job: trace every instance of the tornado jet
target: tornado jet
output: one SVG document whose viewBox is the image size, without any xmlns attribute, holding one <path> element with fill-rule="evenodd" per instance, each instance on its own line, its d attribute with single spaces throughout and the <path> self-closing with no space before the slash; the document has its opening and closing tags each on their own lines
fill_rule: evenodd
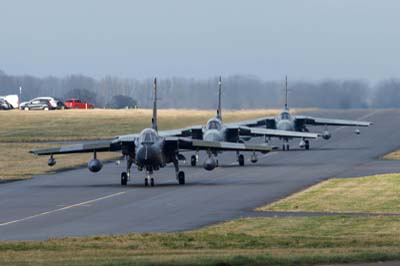
<svg viewBox="0 0 400 266">
<path fill-rule="evenodd" d="M 151 127 L 144 129 L 140 134 L 134 134 L 118 136 L 110 140 L 101 140 L 85 143 L 67 146 L 36 150 L 30 152 L 37 155 L 49 155 L 48 165 L 53 167 L 56 163 L 55 155 L 61 154 L 80 153 L 93 153 L 93 157 L 88 163 L 88 169 L 92 172 L 99 172 L 103 165 L 97 155 L 98 152 L 112 152 L 121 151 L 126 161 L 126 171 L 121 173 L 121 185 L 125 186 L 131 178 L 131 168 L 134 164 L 139 171 L 146 171 L 144 182 L 144 186 L 154 186 L 155 183 L 153 173 L 169 164 L 174 164 L 176 179 L 180 185 L 185 184 L 185 173 L 179 169 L 179 161 L 187 160 L 180 151 L 195 150 L 204 150 L 210 153 L 216 153 L 220 151 L 253 152 L 269 153 L 274 148 L 265 144 L 258 145 L 254 144 L 233 143 L 216 140 L 201 140 L 175 136 L 175 131 L 158 131 L 157 118 L 157 81 L 155 78 L 154 83 L 154 92 L 153 111 Z"/>
<path fill-rule="evenodd" d="M 175 130 L 172 134 L 179 136 L 191 137 L 194 140 L 200 140 L 216 142 L 244 143 L 254 137 L 273 137 L 288 138 L 315 139 L 319 136 L 317 133 L 299 132 L 295 132 L 284 130 L 269 129 L 265 128 L 250 127 L 236 123 L 232 123 L 224 124 L 222 118 L 222 79 L 220 75 L 218 85 L 218 103 L 216 117 L 210 119 L 206 125 L 192 126 L 187 128 Z M 207 150 L 207 159 L 205 160 L 203 165 L 206 170 L 212 170 L 218 166 L 219 163 L 217 155 L 224 150 Z M 237 161 L 240 166 L 244 166 L 245 162 L 244 155 L 237 149 Z M 191 165 L 196 166 L 199 157 L 197 149 L 196 154 L 191 156 Z M 250 161 L 255 164 L 258 160 L 257 154 L 253 152 Z"/>
<path fill-rule="evenodd" d="M 364 121 L 348 120 L 324 118 L 298 115 L 292 115 L 288 107 L 287 76 L 285 82 L 285 103 L 284 108 L 277 117 L 264 117 L 253 120 L 241 122 L 240 124 L 250 127 L 262 127 L 270 129 L 275 129 L 293 132 L 309 132 L 308 126 L 324 126 L 325 128 L 321 135 L 323 139 L 327 140 L 331 138 L 332 134 L 328 130 L 328 126 L 351 126 L 356 127 L 355 132 L 358 136 L 360 133 L 359 127 L 367 127 L 373 124 L 372 122 Z M 283 141 L 282 150 L 290 150 L 289 142 L 290 137 L 280 137 Z M 299 144 L 300 147 L 307 150 L 311 147 L 308 139 L 302 139 Z"/>
</svg>

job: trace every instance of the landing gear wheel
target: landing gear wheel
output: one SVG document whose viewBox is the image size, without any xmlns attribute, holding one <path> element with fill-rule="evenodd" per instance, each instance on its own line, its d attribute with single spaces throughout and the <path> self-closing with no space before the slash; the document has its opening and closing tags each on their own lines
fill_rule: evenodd
<svg viewBox="0 0 400 266">
<path fill-rule="evenodd" d="M 286 151 L 284 150 L 289 151 L 290 148 L 289 143 L 284 143 L 282 147 L 282 150 L 284 151 Z"/>
<path fill-rule="evenodd" d="M 195 155 L 192 155 L 191 158 L 191 166 L 194 166 L 192 167 L 196 166 L 197 162 L 197 159 Z"/>
<path fill-rule="evenodd" d="M 244 166 L 245 162 L 243 153 L 242 155 L 241 153 L 238 157 L 238 161 L 240 166 Z"/>
<path fill-rule="evenodd" d="M 309 150 L 310 146 L 309 142 L 307 139 L 305 142 L 305 149 L 308 150 Z"/>
<path fill-rule="evenodd" d="M 181 170 L 178 174 L 178 181 L 180 185 L 184 185 L 185 183 L 185 173 L 182 171 Z"/>
<path fill-rule="evenodd" d="M 154 178 L 151 178 L 150 181 L 150 186 L 153 187 L 154 187 Z"/>
<path fill-rule="evenodd" d="M 144 186 L 147 187 L 149 184 L 148 180 L 149 179 L 145 178 Z"/>
<path fill-rule="evenodd" d="M 122 172 L 121 175 L 121 184 L 122 186 L 126 186 L 127 185 L 128 177 L 128 176 L 126 172 Z"/>
</svg>

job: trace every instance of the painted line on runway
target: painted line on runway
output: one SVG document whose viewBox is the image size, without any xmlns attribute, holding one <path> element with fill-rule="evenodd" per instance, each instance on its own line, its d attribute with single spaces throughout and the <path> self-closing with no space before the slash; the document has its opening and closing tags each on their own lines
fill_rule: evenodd
<svg viewBox="0 0 400 266">
<path fill-rule="evenodd" d="M 4 226 L 33 219 L 39 217 L 47 215 L 66 210 L 77 207 L 83 206 L 99 201 L 107 199 L 121 195 L 127 193 L 127 191 L 122 191 L 124 192 L 120 192 L 109 195 L 94 199 L 79 203 L 71 205 L 57 209 L 45 212 L 30 216 L 20 219 L 2 223 L 1 222 L 0 226 Z"/>
</svg>

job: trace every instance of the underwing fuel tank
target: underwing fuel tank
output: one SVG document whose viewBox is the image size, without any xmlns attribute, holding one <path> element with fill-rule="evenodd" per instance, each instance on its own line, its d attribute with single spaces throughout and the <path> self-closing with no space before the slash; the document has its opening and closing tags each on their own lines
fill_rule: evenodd
<svg viewBox="0 0 400 266">
<path fill-rule="evenodd" d="M 322 138 L 326 140 L 330 139 L 331 137 L 331 133 L 327 130 L 325 130 L 322 135 Z"/>
<path fill-rule="evenodd" d="M 88 162 L 88 168 L 90 171 L 95 173 L 100 171 L 102 169 L 103 165 L 101 161 L 97 159 L 93 159 Z"/>
<path fill-rule="evenodd" d="M 209 158 L 204 161 L 204 165 L 203 165 L 205 170 L 210 171 L 216 168 L 217 164 L 215 158 Z"/>
</svg>

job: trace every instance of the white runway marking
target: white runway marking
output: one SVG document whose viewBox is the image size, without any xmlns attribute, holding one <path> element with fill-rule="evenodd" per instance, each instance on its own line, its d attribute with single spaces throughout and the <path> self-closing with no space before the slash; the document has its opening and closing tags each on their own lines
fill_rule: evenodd
<svg viewBox="0 0 400 266">
<path fill-rule="evenodd" d="M 120 192 L 105 196 L 87 201 L 71 205 L 57 209 L 41 213 L 27 217 L 20 219 L 7 222 L 3 223 L 0 224 L 0 226 L 4 226 L 32 219 L 46 215 L 62 211 L 73 208 L 82 206 L 86 206 L 92 203 L 103 200 L 118 196 L 127 193 L 125 190 L 124 192 Z"/>
</svg>

